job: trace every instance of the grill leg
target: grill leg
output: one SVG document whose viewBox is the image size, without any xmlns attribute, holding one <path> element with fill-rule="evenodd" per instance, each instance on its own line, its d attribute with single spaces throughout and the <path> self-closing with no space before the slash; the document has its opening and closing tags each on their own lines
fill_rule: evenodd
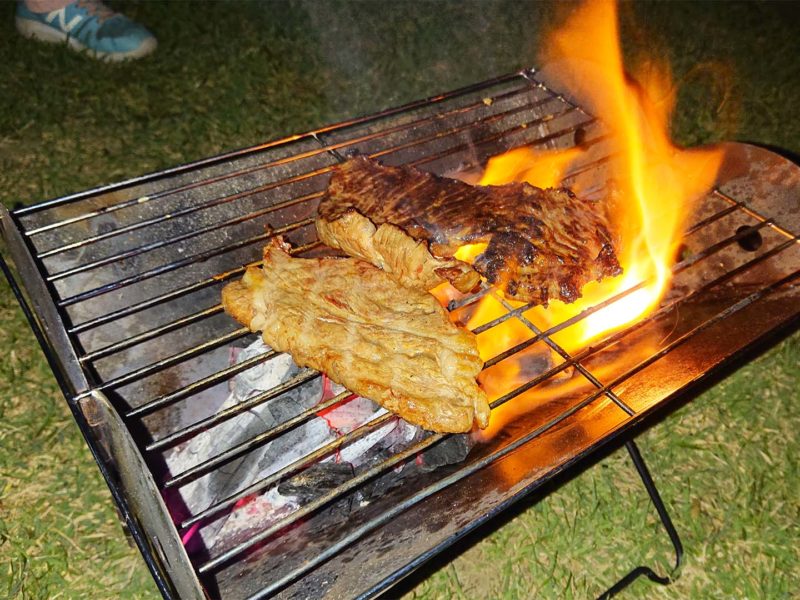
<svg viewBox="0 0 800 600">
<path fill-rule="evenodd" d="M 625 444 L 627 450 L 657 512 L 662 524 L 668 535 L 675 551 L 675 565 L 670 573 L 664 576 L 658 575 L 648 566 L 637 566 L 618 581 L 600 596 L 598 600 L 606 600 L 623 590 L 639 577 L 643 575 L 654 582 L 665 586 L 672 582 L 681 564 L 683 552 L 683 546 L 666 507 L 663 502 L 644 460 L 635 442 L 631 440 Z"/>
</svg>

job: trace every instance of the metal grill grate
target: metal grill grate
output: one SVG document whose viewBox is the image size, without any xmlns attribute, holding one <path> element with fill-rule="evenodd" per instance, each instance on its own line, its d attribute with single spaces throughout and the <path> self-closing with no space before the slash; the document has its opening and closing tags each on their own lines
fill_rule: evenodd
<svg viewBox="0 0 800 600">
<path fill-rule="evenodd" d="M 499 299 L 506 312 L 473 330 L 479 335 L 514 320 L 530 330 L 530 336 L 486 361 L 485 370 L 517 356 L 548 356 L 550 361 L 524 380 L 511 383 L 492 399 L 493 419 L 510 405 L 517 413 L 498 436 L 473 448 L 466 461 L 417 476 L 333 523 L 325 510 L 450 436 L 430 434 L 305 501 L 301 506 L 214 553 L 192 555 L 190 571 L 178 537 L 214 522 L 254 494 L 268 490 L 385 425 L 393 415 L 380 413 L 356 429 L 288 462 L 267 476 L 239 482 L 234 491 L 205 506 L 170 510 L 175 524 L 154 525 L 145 508 L 158 512 L 161 500 L 137 497 L 157 494 L 173 503 L 182 489 L 223 470 L 310 421 L 348 395 L 344 392 L 174 471 L 169 464 L 176 449 L 304 386 L 319 385 L 319 373 L 304 369 L 279 385 L 231 406 L 203 411 L 201 399 L 223 398 L 235 378 L 280 356 L 271 350 L 231 364 L 230 349 L 243 347 L 256 338 L 221 312 L 219 289 L 256 262 L 265 240 L 280 233 L 293 244 L 297 255 L 312 256 L 325 251 L 314 236 L 313 219 L 332 168 L 350 152 L 366 153 L 389 164 L 411 164 L 442 174 L 479 168 L 489 156 L 523 144 L 562 149 L 580 142 L 589 156 L 570 177 L 600 176 L 609 157 L 601 124 L 525 71 L 371 116 L 116 185 L 24 208 L 3 216 L 6 258 L 17 270 L 7 273 L 19 292 L 78 419 L 164 593 L 197 594 L 192 580 L 197 573 L 213 597 L 236 598 L 329 592 L 332 596 L 374 593 L 388 585 L 523 494 L 627 428 L 756 341 L 797 322 L 800 257 L 796 222 L 776 222 L 764 197 L 735 198 L 739 179 L 710 193 L 685 237 L 686 257 L 674 266 L 674 290 L 655 312 L 631 326 L 570 354 L 552 336 L 643 286 L 647 281 L 544 331 L 529 319 L 530 305 L 515 307 Z M 136 467 L 122 462 L 115 436 L 123 436 L 141 452 L 158 490 L 128 482 Z M 448 307 L 455 313 L 465 312 L 492 290 L 487 288 Z M 108 420 L 122 423 L 117 433 Z"/>
</svg>

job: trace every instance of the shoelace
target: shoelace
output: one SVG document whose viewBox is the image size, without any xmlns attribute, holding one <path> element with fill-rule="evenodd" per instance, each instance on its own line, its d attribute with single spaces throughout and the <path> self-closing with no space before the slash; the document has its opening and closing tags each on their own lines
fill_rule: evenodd
<svg viewBox="0 0 800 600">
<path fill-rule="evenodd" d="M 117 14 L 99 0 L 77 0 L 76 5 L 80 8 L 85 8 L 90 15 L 97 17 L 98 22 L 102 23 Z"/>
</svg>

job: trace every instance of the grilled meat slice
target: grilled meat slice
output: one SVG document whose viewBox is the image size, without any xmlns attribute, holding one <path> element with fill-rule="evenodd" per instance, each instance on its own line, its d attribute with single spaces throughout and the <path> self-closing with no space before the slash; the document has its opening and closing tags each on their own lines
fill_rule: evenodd
<svg viewBox="0 0 800 600">
<path fill-rule="evenodd" d="M 468 244 L 486 244 L 485 249 L 474 259 L 473 268 L 512 299 L 546 305 L 551 298 L 573 303 L 579 297 L 581 289 L 587 282 L 622 273 L 612 243 L 603 206 L 575 196 L 567 189 L 540 189 L 523 182 L 499 186 L 473 186 L 456 180 L 440 177 L 409 167 L 388 167 L 362 155 L 349 160 L 336 168 L 319 208 L 317 228 L 326 243 L 382 266 L 369 252 L 361 252 L 352 241 L 358 234 L 355 227 L 336 227 L 335 223 L 355 212 L 368 218 L 379 229 L 386 222 L 400 228 L 415 241 L 425 243 L 433 260 L 453 260 L 457 249 Z M 409 242 L 382 249 L 383 263 L 402 263 Z M 420 277 L 416 286 L 428 290 L 429 279 Z M 393 268 L 392 272 L 414 273 L 414 269 Z M 464 277 L 465 269 L 460 268 L 455 271 L 457 277 Z M 440 274 L 453 281 L 445 269 Z M 423 267 L 422 272 L 436 270 Z M 393 252 L 394 259 L 386 259 Z"/>
<path fill-rule="evenodd" d="M 429 290 L 449 280 L 458 290 L 466 293 L 475 289 L 480 283 L 480 275 L 467 264 L 454 258 L 436 258 L 432 256 L 426 244 L 412 238 L 398 227 L 389 223 L 383 223 L 378 227 L 370 220 L 355 210 L 349 210 L 336 220 L 316 219 L 316 226 L 320 239 L 331 247 L 339 249 L 352 256 L 366 260 L 390 274 L 402 285 Z"/>
<path fill-rule="evenodd" d="M 276 239 L 264 249 L 263 268 L 248 268 L 242 280 L 227 285 L 222 291 L 222 302 L 226 312 L 253 331 L 261 331 L 264 341 L 275 350 L 290 353 L 297 364 L 325 372 L 331 379 L 358 394 L 374 401 L 412 423 L 436 432 L 465 432 L 471 429 L 474 421 L 482 428 L 488 424 L 489 408 L 486 397 L 475 380 L 482 367 L 475 335 L 452 324 L 445 311 L 429 293 L 420 290 L 402 287 L 386 273 L 365 262 L 350 258 L 293 258 L 287 253 L 288 247 Z"/>
</svg>

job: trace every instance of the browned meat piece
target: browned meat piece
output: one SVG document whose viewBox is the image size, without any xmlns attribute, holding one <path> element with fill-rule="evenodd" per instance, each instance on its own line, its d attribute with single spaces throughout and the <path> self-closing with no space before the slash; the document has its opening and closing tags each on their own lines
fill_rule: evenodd
<svg viewBox="0 0 800 600">
<path fill-rule="evenodd" d="M 459 247 L 470 244 L 488 244 L 472 263 L 473 268 L 512 299 L 546 305 L 551 298 L 573 303 L 579 297 L 581 288 L 588 282 L 621 273 L 609 232 L 605 211 L 598 204 L 577 197 L 566 189 L 540 189 L 525 183 L 516 183 L 500 186 L 472 186 L 456 180 L 440 177 L 409 167 L 388 167 L 361 155 L 338 166 L 332 177 L 326 195 L 320 204 L 317 228 L 326 243 L 383 267 L 372 253 L 359 251 L 352 237 L 360 235 L 356 227 L 335 227 L 335 223 L 356 211 L 378 226 L 389 223 L 399 227 L 414 240 L 425 243 L 433 261 L 452 260 Z M 405 243 L 382 248 L 382 263 L 401 263 L 409 245 Z M 437 273 L 451 281 L 465 277 L 466 270 L 460 267 L 451 272 L 444 269 Z M 430 278 L 419 278 L 417 287 L 429 289 Z M 394 266 L 390 270 L 414 274 L 415 268 L 402 269 Z M 428 265 L 419 272 L 437 272 Z"/>
<path fill-rule="evenodd" d="M 227 285 L 222 292 L 223 306 L 230 315 L 253 331 L 261 331 L 264 341 L 276 350 L 290 353 L 297 364 L 323 371 L 333 380 L 360 395 L 376 402 L 410 422 L 436 432 L 465 432 L 471 429 L 474 421 L 482 428 L 488 424 L 489 408 L 485 394 L 475 381 L 482 367 L 474 334 L 455 326 L 433 296 L 424 291 L 402 287 L 386 273 L 365 262 L 349 258 L 294 259 L 286 252 L 287 246 L 276 240 L 264 249 L 263 268 L 249 268 L 242 280 Z"/>
<path fill-rule="evenodd" d="M 449 280 L 461 292 L 470 292 L 480 284 L 480 276 L 467 263 L 451 258 L 440 259 L 432 256 L 426 244 L 410 237 L 401 228 L 386 222 L 377 227 L 371 220 L 354 210 L 350 210 L 336 220 L 317 219 L 316 226 L 320 239 L 332 247 L 342 250 L 348 255 L 364 259 L 390 274 L 402 285 L 429 290 Z"/>
</svg>

